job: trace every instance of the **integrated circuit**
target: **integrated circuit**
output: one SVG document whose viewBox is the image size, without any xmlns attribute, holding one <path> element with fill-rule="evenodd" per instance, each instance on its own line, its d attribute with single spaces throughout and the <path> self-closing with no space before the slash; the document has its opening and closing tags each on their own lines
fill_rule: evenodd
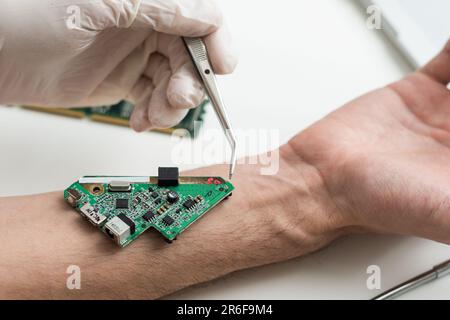
<svg viewBox="0 0 450 320">
<path fill-rule="evenodd" d="M 156 229 L 169 242 L 173 240 L 191 225 L 223 200 L 231 195 L 234 188 L 231 183 L 219 177 L 180 177 L 172 172 L 169 184 L 159 185 L 160 177 L 107 177 L 103 176 L 95 177 L 90 176 L 81 178 L 64 191 L 64 196 L 67 202 L 92 224 L 122 247 L 128 245 L 148 229 Z"/>
<path fill-rule="evenodd" d="M 183 207 L 187 208 L 185 209 L 190 209 L 195 206 L 195 201 L 190 198 L 188 199 L 183 203 Z"/>
<path fill-rule="evenodd" d="M 167 215 L 162 219 L 165 224 L 169 226 L 173 224 L 176 221 L 173 218 L 168 215 Z"/>
<path fill-rule="evenodd" d="M 151 210 L 147 212 L 141 217 L 146 221 L 148 222 L 152 221 L 152 219 L 157 215 L 152 211 Z"/>
<path fill-rule="evenodd" d="M 129 207 L 129 201 L 128 199 L 124 199 L 120 198 L 115 200 L 115 208 L 118 209 L 128 209 Z"/>
</svg>

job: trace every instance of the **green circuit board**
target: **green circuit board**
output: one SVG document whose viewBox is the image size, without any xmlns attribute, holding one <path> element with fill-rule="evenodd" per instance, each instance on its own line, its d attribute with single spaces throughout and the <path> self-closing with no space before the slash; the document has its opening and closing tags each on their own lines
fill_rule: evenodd
<svg viewBox="0 0 450 320">
<path fill-rule="evenodd" d="M 24 106 L 24 108 L 31 110 L 55 114 L 82 119 L 85 118 L 89 119 L 93 121 L 122 126 L 129 126 L 129 121 L 134 108 L 134 105 L 126 101 L 122 101 L 114 105 L 93 107 L 73 108 L 69 109 L 65 108 L 52 108 L 36 106 Z M 198 131 L 198 124 L 202 122 L 206 107 L 209 102 L 205 101 L 196 108 L 190 110 L 184 119 L 179 124 L 172 128 L 166 129 L 158 129 L 154 131 L 165 133 L 172 133 L 176 130 L 180 135 L 187 136 L 194 138 Z"/>
<path fill-rule="evenodd" d="M 177 185 L 163 185 L 159 182 L 157 177 L 83 177 L 64 191 L 64 199 L 90 222 L 115 241 L 119 246 L 124 247 L 133 241 L 148 229 L 153 228 L 160 232 L 167 241 L 171 241 L 219 203 L 230 195 L 234 188 L 232 184 L 219 177 L 177 177 Z"/>
</svg>

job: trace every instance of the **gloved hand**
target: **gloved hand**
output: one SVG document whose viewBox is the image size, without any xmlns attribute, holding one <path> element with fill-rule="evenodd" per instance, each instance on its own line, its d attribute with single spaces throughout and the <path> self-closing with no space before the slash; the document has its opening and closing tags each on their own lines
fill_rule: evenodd
<svg viewBox="0 0 450 320">
<path fill-rule="evenodd" d="M 111 104 L 126 99 L 136 104 L 131 120 L 132 127 L 139 132 L 154 127 L 163 128 L 175 125 L 187 114 L 188 110 L 200 104 L 205 95 L 180 36 L 204 37 L 216 73 L 223 74 L 232 72 L 237 62 L 236 57 L 230 46 L 229 33 L 223 24 L 221 12 L 212 0 L 2 0 L 0 6 L 0 104 L 23 104 L 60 107 L 93 106 Z"/>
</svg>

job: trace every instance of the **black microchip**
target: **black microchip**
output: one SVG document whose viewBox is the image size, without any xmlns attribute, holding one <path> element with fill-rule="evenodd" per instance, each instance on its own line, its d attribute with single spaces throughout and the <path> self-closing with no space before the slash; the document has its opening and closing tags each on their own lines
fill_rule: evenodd
<svg viewBox="0 0 450 320">
<path fill-rule="evenodd" d="M 183 206 L 187 209 L 191 209 L 195 204 L 195 202 L 191 199 L 187 199 L 183 204 Z"/>
<path fill-rule="evenodd" d="M 158 193 L 154 192 L 151 194 L 152 198 L 157 198 L 158 197 Z"/>
<path fill-rule="evenodd" d="M 143 219 L 149 222 L 156 216 L 156 214 L 150 210 L 151 211 L 149 211 L 143 215 Z"/>
<path fill-rule="evenodd" d="M 165 224 L 169 226 L 173 224 L 176 221 L 173 218 L 168 215 L 167 215 L 162 219 Z"/>
<path fill-rule="evenodd" d="M 119 218 L 124 222 L 130 227 L 130 234 L 134 234 L 135 232 L 135 224 L 133 220 L 132 220 L 124 214 L 121 214 L 117 216 Z"/>
<path fill-rule="evenodd" d="M 179 169 L 175 167 L 160 167 L 158 170 L 158 185 L 163 187 L 174 186 L 178 186 L 179 182 Z"/>
<path fill-rule="evenodd" d="M 155 204 L 159 204 L 163 201 L 161 199 L 157 199 L 154 201 Z"/>
<path fill-rule="evenodd" d="M 116 209 L 128 209 L 129 207 L 129 200 L 127 199 L 116 199 Z"/>
</svg>

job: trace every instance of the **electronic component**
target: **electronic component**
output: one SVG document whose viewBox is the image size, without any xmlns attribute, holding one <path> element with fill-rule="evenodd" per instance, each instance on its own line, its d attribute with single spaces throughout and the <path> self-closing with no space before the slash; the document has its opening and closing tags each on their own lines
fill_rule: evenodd
<svg viewBox="0 0 450 320">
<path fill-rule="evenodd" d="M 165 205 L 160 208 L 159 207 L 158 214 L 162 214 L 166 212 L 169 208 L 169 207 L 167 204 Z"/>
<path fill-rule="evenodd" d="M 176 221 L 173 218 L 168 215 L 167 215 L 162 219 L 164 223 L 168 226 L 170 226 Z"/>
<path fill-rule="evenodd" d="M 67 201 L 72 207 L 76 207 L 78 201 L 80 200 L 82 196 L 80 192 L 75 189 L 69 189 L 68 192 L 68 196 Z"/>
<path fill-rule="evenodd" d="M 183 207 L 184 207 L 189 210 L 190 209 L 195 206 L 195 201 L 189 198 L 190 199 L 188 199 L 183 203 Z"/>
<path fill-rule="evenodd" d="M 133 206 L 135 207 L 141 203 L 142 201 L 140 197 L 138 195 L 133 201 Z"/>
<path fill-rule="evenodd" d="M 130 227 L 130 233 L 131 235 L 135 233 L 135 224 L 133 220 L 128 217 L 124 214 L 119 214 L 117 217 L 119 218 Z"/>
<path fill-rule="evenodd" d="M 75 202 L 75 209 L 95 226 L 110 237 L 121 247 L 125 247 L 150 228 L 154 229 L 163 235 L 166 240 L 171 241 L 224 199 L 230 195 L 234 188 L 232 184 L 220 178 L 212 178 L 219 182 L 224 191 L 220 191 L 216 183 L 207 183 L 211 177 L 177 177 L 178 185 L 169 187 L 159 187 L 158 182 L 158 177 L 126 177 L 129 187 L 127 193 L 120 191 L 111 191 L 110 185 L 113 184 L 112 190 L 115 190 L 113 181 L 123 181 L 125 178 L 111 177 L 90 177 L 81 178 L 64 191 L 64 198 L 72 207 Z M 103 192 L 95 193 L 92 186 L 98 187 Z"/>
<path fill-rule="evenodd" d="M 115 204 L 116 209 L 128 209 L 129 207 L 129 201 L 128 199 L 124 199 L 118 198 L 120 199 L 116 199 L 116 206 Z"/>
<path fill-rule="evenodd" d="M 109 220 L 106 224 L 104 230 L 106 234 L 110 236 L 113 239 L 120 245 L 122 245 L 131 234 L 130 226 L 125 222 L 118 216 L 116 216 Z"/>
<path fill-rule="evenodd" d="M 158 172 L 158 186 L 163 187 L 177 186 L 179 183 L 179 169 L 175 167 L 159 167 Z"/>
<path fill-rule="evenodd" d="M 131 185 L 129 182 L 121 181 L 111 181 L 108 187 L 109 191 L 114 192 L 130 192 L 131 190 Z"/>
<path fill-rule="evenodd" d="M 147 212 L 143 215 L 143 219 L 147 221 L 148 222 L 149 222 L 157 215 L 152 211 L 151 210 Z"/>
<path fill-rule="evenodd" d="M 167 197 L 167 201 L 171 204 L 172 204 L 176 203 L 179 199 L 179 198 L 178 194 L 174 191 L 170 190 L 170 192 L 169 190 L 166 196 Z"/>
<path fill-rule="evenodd" d="M 106 216 L 103 215 L 98 212 L 98 209 L 94 209 L 94 207 L 88 203 L 85 203 L 80 209 L 81 213 L 93 224 L 95 225 L 99 225 L 102 223 L 106 220 Z"/>
</svg>

